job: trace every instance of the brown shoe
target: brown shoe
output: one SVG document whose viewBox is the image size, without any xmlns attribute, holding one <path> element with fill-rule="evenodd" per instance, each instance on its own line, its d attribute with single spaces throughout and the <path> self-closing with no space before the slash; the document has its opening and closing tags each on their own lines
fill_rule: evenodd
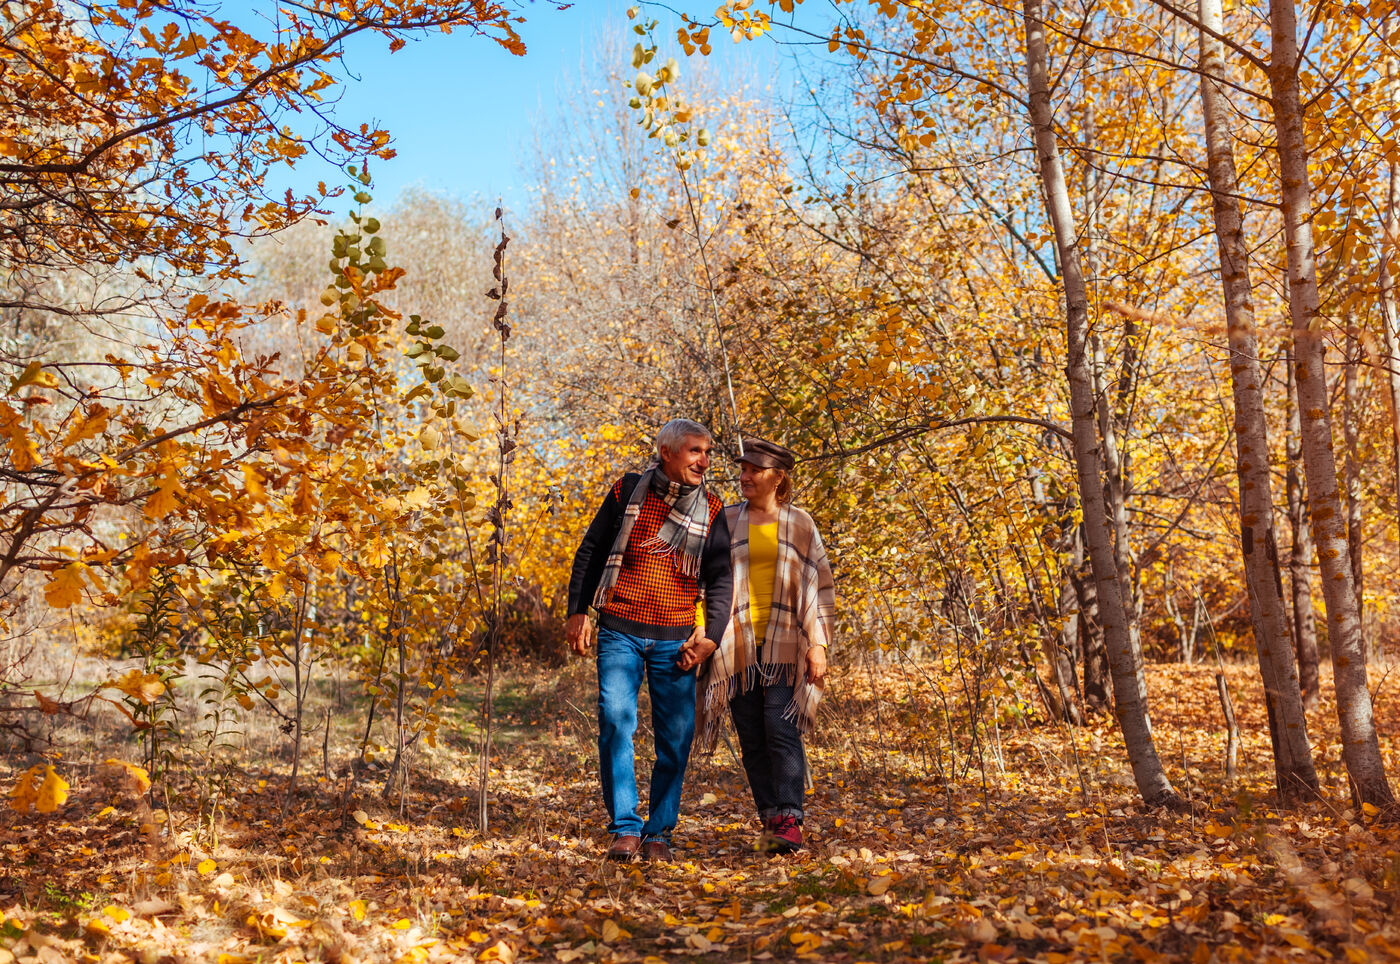
<svg viewBox="0 0 1400 964">
<path fill-rule="evenodd" d="M 671 849 L 665 841 L 658 839 L 649 839 L 642 845 L 642 855 L 646 860 L 654 862 L 673 862 L 673 855 Z"/>
<path fill-rule="evenodd" d="M 641 845 L 640 837 L 635 835 L 620 835 L 615 837 L 607 852 L 607 859 L 618 861 L 631 861 L 637 854 Z"/>
</svg>

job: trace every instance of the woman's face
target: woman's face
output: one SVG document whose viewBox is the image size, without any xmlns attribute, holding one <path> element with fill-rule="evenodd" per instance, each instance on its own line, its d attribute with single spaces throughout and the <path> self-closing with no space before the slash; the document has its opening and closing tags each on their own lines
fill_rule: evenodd
<svg viewBox="0 0 1400 964">
<path fill-rule="evenodd" d="M 764 501 L 775 492 L 782 475 L 781 470 L 774 468 L 761 468 L 742 462 L 739 482 L 741 493 L 746 500 L 755 500 Z"/>
</svg>

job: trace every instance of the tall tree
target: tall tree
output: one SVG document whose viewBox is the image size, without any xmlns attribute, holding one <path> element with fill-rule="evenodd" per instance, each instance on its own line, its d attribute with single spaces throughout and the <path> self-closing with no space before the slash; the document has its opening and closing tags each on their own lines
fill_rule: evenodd
<svg viewBox="0 0 1400 964">
<path fill-rule="evenodd" d="M 1388 410 L 1392 448 L 1392 486 L 1396 509 L 1400 513 L 1400 302 L 1396 287 L 1397 268 L 1394 261 L 1400 249 L 1400 167 L 1392 154 L 1388 161 L 1382 215 L 1383 220 L 1378 271 L 1378 303 L 1385 358 L 1382 366 L 1386 383 L 1386 406 Z M 1396 56 L 1387 57 L 1385 76 L 1388 102 L 1392 110 L 1400 109 L 1400 79 Z"/>
<path fill-rule="evenodd" d="M 1147 705 L 1147 696 L 1132 648 L 1110 522 L 1106 511 L 1100 442 L 1096 425 L 1097 410 L 1089 352 L 1089 301 L 1081 261 L 1080 237 L 1074 222 L 1062 160 L 1054 129 L 1042 0 L 1022 0 L 1030 115 L 1047 212 L 1053 228 L 1064 293 L 1074 459 L 1077 471 L 1087 547 L 1097 588 L 1099 615 L 1109 656 L 1117 715 L 1138 789 L 1147 804 L 1172 806 L 1180 802 L 1156 751 Z"/>
<path fill-rule="evenodd" d="M 1312 592 L 1312 561 L 1314 554 L 1306 514 L 1306 497 L 1305 484 L 1300 472 L 1302 456 L 1299 419 L 1291 349 L 1285 354 L 1287 406 L 1285 450 L 1285 482 L 1288 517 L 1292 536 L 1289 557 L 1289 579 L 1295 654 L 1299 670 L 1301 688 L 1306 709 L 1315 709 L 1320 697 L 1318 639 Z"/>
<path fill-rule="evenodd" d="M 1248 247 L 1245 240 L 1235 160 L 1224 91 L 1225 67 L 1222 44 L 1216 38 L 1223 30 L 1221 0 L 1199 0 L 1200 87 L 1208 155 L 1208 168 L 1228 331 L 1239 488 L 1240 541 L 1258 660 L 1266 696 L 1279 793 L 1284 797 L 1317 794 L 1318 784 L 1312 760 L 1298 672 L 1291 648 L 1279 565 L 1270 474 L 1270 453 L 1252 295 Z"/>
<path fill-rule="evenodd" d="M 1306 474 L 1313 539 L 1319 556 L 1343 747 L 1342 751 L 1356 801 L 1385 807 L 1394 803 L 1380 751 L 1368 685 L 1363 635 L 1338 484 L 1325 364 L 1325 352 L 1312 221 L 1312 197 L 1300 76 L 1301 65 L 1294 0 L 1269 0 L 1272 45 L 1268 73 L 1277 143 L 1282 209 L 1287 250 L 1288 296 L 1293 339 L 1302 454 Z"/>
</svg>

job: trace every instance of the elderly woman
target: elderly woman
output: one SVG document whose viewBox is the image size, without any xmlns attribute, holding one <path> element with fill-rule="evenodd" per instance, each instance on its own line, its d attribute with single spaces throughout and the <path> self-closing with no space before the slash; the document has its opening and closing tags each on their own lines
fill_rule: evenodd
<svg viewBox="0 0 1400 964">
<path fill-rule="evenodd" d="M 759 847 L 771 853 L 789 853 L 802 847 L 801 825 L 804 817 L 805 761 L 802 738 L 812 730 L 827 671 L 827 647 L 832 637 L 834 606 L 833 580 L 825 551 L 810 514 L 790 503 L 794 457 L 788 449 L 766 440 L 745 440 L 739 485 L 745 501 L 724 510 L 731 537 L 730 551 L 733 570 L 733 615 L 701 682 L 697 725 L 703 750 L 712 752 L 722 723 L 722 709 L 726 701 L 739 739 L 743 763 L 763 828 Z"/>
</svg>

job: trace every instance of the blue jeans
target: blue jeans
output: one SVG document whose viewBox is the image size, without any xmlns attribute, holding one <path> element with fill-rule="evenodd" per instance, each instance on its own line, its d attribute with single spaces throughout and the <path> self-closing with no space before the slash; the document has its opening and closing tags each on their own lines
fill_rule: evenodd
<svg viewBox="0 0 1400 964">
<path fill-rule="evenodd" d="M 669 842 L 678 818 L 683 779 L 688 762 L 695 725 L 696 670 L 682 671 L 676 664 L 683 640 L 658 640 L 626 634 L 599 626 L 597 645 L 599 728 L 598 743 L 603 796 L 610 819 L 608 829 L 613 835 L 632 835 Z M 645 825 L 638 813 L 634 744 L 639 692 L 643 674 L 647 679 L 651 703 L 656 759 L 651 775 L 648 814 Z"/>
</svg>

